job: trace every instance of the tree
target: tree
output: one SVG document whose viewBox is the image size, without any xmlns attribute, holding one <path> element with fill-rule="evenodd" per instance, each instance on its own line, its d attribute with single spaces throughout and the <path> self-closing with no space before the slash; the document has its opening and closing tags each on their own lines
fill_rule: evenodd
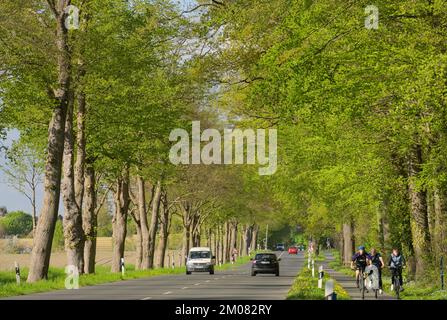
<svg viewBox="0 0 447 320">
<path fill-rule="evenodd" d="M 16 211 L 8 213 L 6 216 L 0 218 L 0 223 L 6 235 L 26 236 L 33 231 L 33 225 L 32 216 L 22 211 Z"/>
<path fill-rule="evenodd" d="M 15 144 L 8 152 L 8 160 L 5 166 L 0 166 L 0 169 L 5 173 L 9 185 L 25 196 L 29 201 L 32 207 L 33 236 L 35 232 L 37 221 L 37 204 L 36 193 L 37 189 L 42 182 L 43 169 L 42 158 L 35 150 L 19 144 Z"/>
</svg>

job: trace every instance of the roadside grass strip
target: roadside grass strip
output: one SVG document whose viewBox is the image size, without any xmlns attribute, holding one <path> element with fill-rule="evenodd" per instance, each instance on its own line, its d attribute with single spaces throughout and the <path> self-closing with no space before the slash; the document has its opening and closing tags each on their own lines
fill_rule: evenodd
<svg viewBox="0 0 447 320">
<path fill-rule="evenodd" d="M 289 291 L 286 300 L 324 300 L 325 296 L 324 284 L 331 279 L 329 275 L 325 274 L 323 280 L 323 288 L 321 289 L 318 288 L 318 278 L 316 277 L 312 278 L 312 271 L 304 267 L 298 274 L 293 283 Z M 334 282 L 334 290 L 337 295 L 337 300 L 350 300 L 350 296 L 348 294 L 336 281 L 332 279 Z"/>
</svg>

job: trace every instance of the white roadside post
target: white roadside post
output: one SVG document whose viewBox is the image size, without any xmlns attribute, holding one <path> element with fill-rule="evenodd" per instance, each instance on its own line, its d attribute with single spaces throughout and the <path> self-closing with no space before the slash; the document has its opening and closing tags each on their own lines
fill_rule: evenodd
<svg viewBox="0 0 447 320">
<path fill-rule="evenodd" d="M 313 258 L 312 260 L 312 276 L 314 279 L 315 275 L 315 266 L 314 262 L 315 262 Z"/>
<path fill-rule="evenodd" d="M 121 260 L 121 267 L 122 277 L 126 276 L 125 275 L 125 270 L 124 257 L 122 257 Z"/>
<path fill-rule="evenodd" d="M 325 286 L 325 300 L 336 300 L 336 295 L 334 291 L 334 282 L 331 278 L 330 280 L 326 281 Z"/>
<path fill-rule="evenodd" d="M 319 267 L 318 287 L 318 288 L 322 289 L 324 274 L 323 267 L 321 264 Z"/>
<path fill-rule="evenodd" d="M 20 280 L 21 282 L 20 275 L 20 268 L 18 262 L 15 262 L 15 269 L 16 281 L 17 285 L 20 285 Z"/>
</svg>

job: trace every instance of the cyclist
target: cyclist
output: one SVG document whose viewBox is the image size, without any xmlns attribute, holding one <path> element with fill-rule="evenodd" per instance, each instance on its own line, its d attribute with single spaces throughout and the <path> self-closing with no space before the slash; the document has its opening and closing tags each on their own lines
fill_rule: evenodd
<svg viewBox="0 0 447 320">
<path fill-rule="evenodd" d="M 371 260 L 371 264 L 377 267 L 378 271 L 379 283 L 379 293 L 381 294 L 383 293 L 382 286 L 382 268 L 384 268 L 385 264 L 383 259 L 380 253 L 379 254 L 375 248 L 371 248 L 370 254 Z"/>
<path fill-rule="evenodd" d="M 357 251 L 352 258 L 351 264 L 351 268 L 354 269 L 354 265 L 355 265 L 356 277 L 356 285 L 358 289 L 359 287 L 359 280 L 360 270 L 365 271 L 366 266 L 370 263 L 371 259 L 370 255 L 365 251 L 365 247 L 363 246 L 359 246 Z"/>
<path fill-rule="evenodd" d="M 403 286 L 402 269 L 405 265 L 405 261 L 404 256 L 400 254 L 399 249 L 395 248 L 392 251 L 392 253 L 388 262 L 388 265 L 391 271 L 393 280 L 396 275 L 397 275 L 399 280 L 400 287 L 400 291 L 404 291 Z M 391 287 L 391 291 L 393 291 L 394 287 L 394 283 L 392 283 Z"/>
</svg>

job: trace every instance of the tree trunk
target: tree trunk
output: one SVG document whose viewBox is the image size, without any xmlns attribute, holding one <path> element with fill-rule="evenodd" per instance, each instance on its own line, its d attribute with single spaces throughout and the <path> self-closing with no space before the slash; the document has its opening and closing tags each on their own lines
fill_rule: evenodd
<svg viewBox="0 0 447 320">
<path fill-rule="evenodd" d="M 142 237 L 141 222 L 140 224 L 139 214 L 134 212 L 136 211 L 132 209 L 131 214 L 133 219 L 135 223 L 136 229 L 136 242 L 135 246 L 136 248 L 136 252 L 135 269 L 138 270 L 142 269 L 143 252 L 142 243 L 143 242 Z"/>
<path fill-rule="evenodd" d="M 183 231 L 182 250 L 182 265 L 184 264 L 188 255 L 190 247 L 190 230 L 189 226 L 184 227 Z"/>
<path fill-rule="evenodd" d="M 162 199 L 161 203 L 162 207 L 160 218 L 160 234 L 158 246 L 157 251 L 158 259 L 157 267 L 161 268 L 165 266 L 165 259 L 168 237 L 169 233 L 170 221 L 170 213 L 168 200 L 166 191 L 162 191 Z"/>
<path fill-rule="evenodd" d="M 150 262 L 149 264 L 150 258 L 149 247 L 150 239 L 149 241 L 150 236 L 147 215 L 146 199 L 145 190 L 145 184 L 144 179 L 140 176 L 137 177 L 138 197 L 138 205 L 139 219 L 141 228 L 142 250 L 142 258 L 141 269 L 148 269 L 150 266 Z"/>
<path fill-rule="evenodd" d="M 96 203 L 97 199 L 96 195 L 95 176 L 95 172 L 93 167 L 90 163 L 85 170 L 85 198 L 83 202 L 85 206 L 82 212 L 82 222 L 85 235 L 84 254 L 84 272 L 88 274 L 96 273 L 95 272 L 96 244 L 97 230 L 97 226 Z"/>
<path fill-rule="evenodd" d="M 224 246 L 223 263 L 225 263 L 229 261 L 230 255 L 230 245 L 231 247 L 230 238 L 230 225 L 228 221 L 226 221 L 224 227 Z"/>
<path fill-rule="evenodd" d="M 249 253 L 249 252 L 251 237 L 252 226 L 248 225 L 247 225 L 243 228 L 242 233 L 242 250 L 241 254 L 244 256 L 248 255 Z"/>
<path fill-rule="evenodd" d="M 224 229 L 222 225 L 220 225 L 219 230 L 219 261 L 220 263 L 224 263 L 224 243 L 224 237 L 223 235 Z"/>
<path fill-rule="evenodd" d="M 353 239 L 352 231 L 352 227 L 351 223 L 344 223 L 343 226 L 343 261 L 345 265 L 349 265 L 351 262 L 352 257 L 353 253 L 353 246 L 352 237 Z"/>
<path fill-rule="evenodd" d="M 65 244 L 65 248 L 67 256 L 67 265 L 76 266 L 81 274 L 84 269 L 83 252 L 84 254 L 84 232 L 82 228 L 82 216 L 75 197 L 74 174 L 73 162 L 74 148 L 73 123 L 73 100 L 68 105 L 65 128 L 65 138 L 63 158 L 63 168 L 64 174 L 62 182 L 62 191 L 64 206 L 64 214 L 63 221 Z"/>
<path fill-rule="evenodd" d="M 428 223 L 427 206 L 426 191 L 416 187 L 416 180 L 421 170 L 421 166 L 423 162 L 422 157 L 422 147 L 418 144 L 414 146 L 409 158 L 408 173 L 408 188 L 410 201 L 411 225 L 413 244 L 416 262 L 416 279 L 423 276 L 429 262 L 431 253 Z"/>
<path fill-rule="evenodd" d="M 434 232 L 435 236 L 434 238 L 435 248 L 438 257 L 447 255 L 447 193 L 445 188 L 435 188 L 434 196 L 435 218 L 435 228 Z"/>
<path fill-rule="evenodd" d="M 149 268 L 153 268 L 154 264 L 154 255 L 155 251 L 156 237 L 158 225 L 158 218 L 160 206 L 161 194 L 161 181 L 157 181 L 155 189 L 154 196 L 152 200 L 151 215 L 151 219 L 149 229 L 149 248 L 148 255 L 149 259 L 148 266 Z"/>
<path fill-rule="evenodd" d="M 84 177 L 86 154 L 86 149 L 85 126 L 85 95 L 83 91 L 79 91 L 77 94 L 78 107 L 77 114 L 77 140 L 76 138 L 77 152 L 76 161 L 74 170 L 75 184 L 75 198 L 80 210 L 84 209 L 83 208 L 84 186 Z"/>
<path fill-rule="evenodd" d="M 52 118 L 49 125 L 47 154 L 45 170 L 43 204 L 38 222 L 31 258 L 30 268 L 27 281 L 34 282 L 47 277 L 50 259 L 53 236 L 58 214 L 63 151 L 64 147 L 64 138 L 65 124 L 68 102 L 68 93 L 70 86 L 70 56 L 67 43 L 68 39 L 68 32 L 64 25 L 66 15 L 64 12 L 70 1 L 58 0 L 56 5 L 52 8 L 55 13 L 56 23 L 56 39 L 57 55 L 58 77 L 58 87 L 54 91 L 54 96 L 56 104 L 53 110 Z"/>
<path fill-rule="evenodd" d="M 129 173 L 127 167 L 124 171 L 123 176 L 117 179 L 115 194 L 115 212 L 114 216 L 112 220 L 112 227 L 113 233 L 112 237 L 113 241 L 113 251 L 111 271 L 114 272 L 121 272 L 121 260 L 124 256 L 125 242 L 127 230 L 127 226 L 126 224 L 129 205 Z"/>
<path fill-rule="evenodd" d="M 231 231 L 230 240 L 231 238 L 230 250 L 237 249 L 237 230 L 238 230 L 237 226 L 237 222 L 233 222 L 232 224 L 231 222 Z"/>
<path fill-rule="evenodd" d="M 33 231 L 32 229 L 33 237 L 33 242 L 36 234 L 37 220 L 36 197 L 36 189 L 34 181 L 33 181 L 32 188 L 32 219 Z M 34 176 L 33 179 L 34 180 Z"/>
<path fill-rule="evenodd" d="M 253 252 L 257 249 L 257 244 L 258 236 L 259 226 L 255 224 L 252 229 L 252 235 L 250 251 Z"/>
</svg>

